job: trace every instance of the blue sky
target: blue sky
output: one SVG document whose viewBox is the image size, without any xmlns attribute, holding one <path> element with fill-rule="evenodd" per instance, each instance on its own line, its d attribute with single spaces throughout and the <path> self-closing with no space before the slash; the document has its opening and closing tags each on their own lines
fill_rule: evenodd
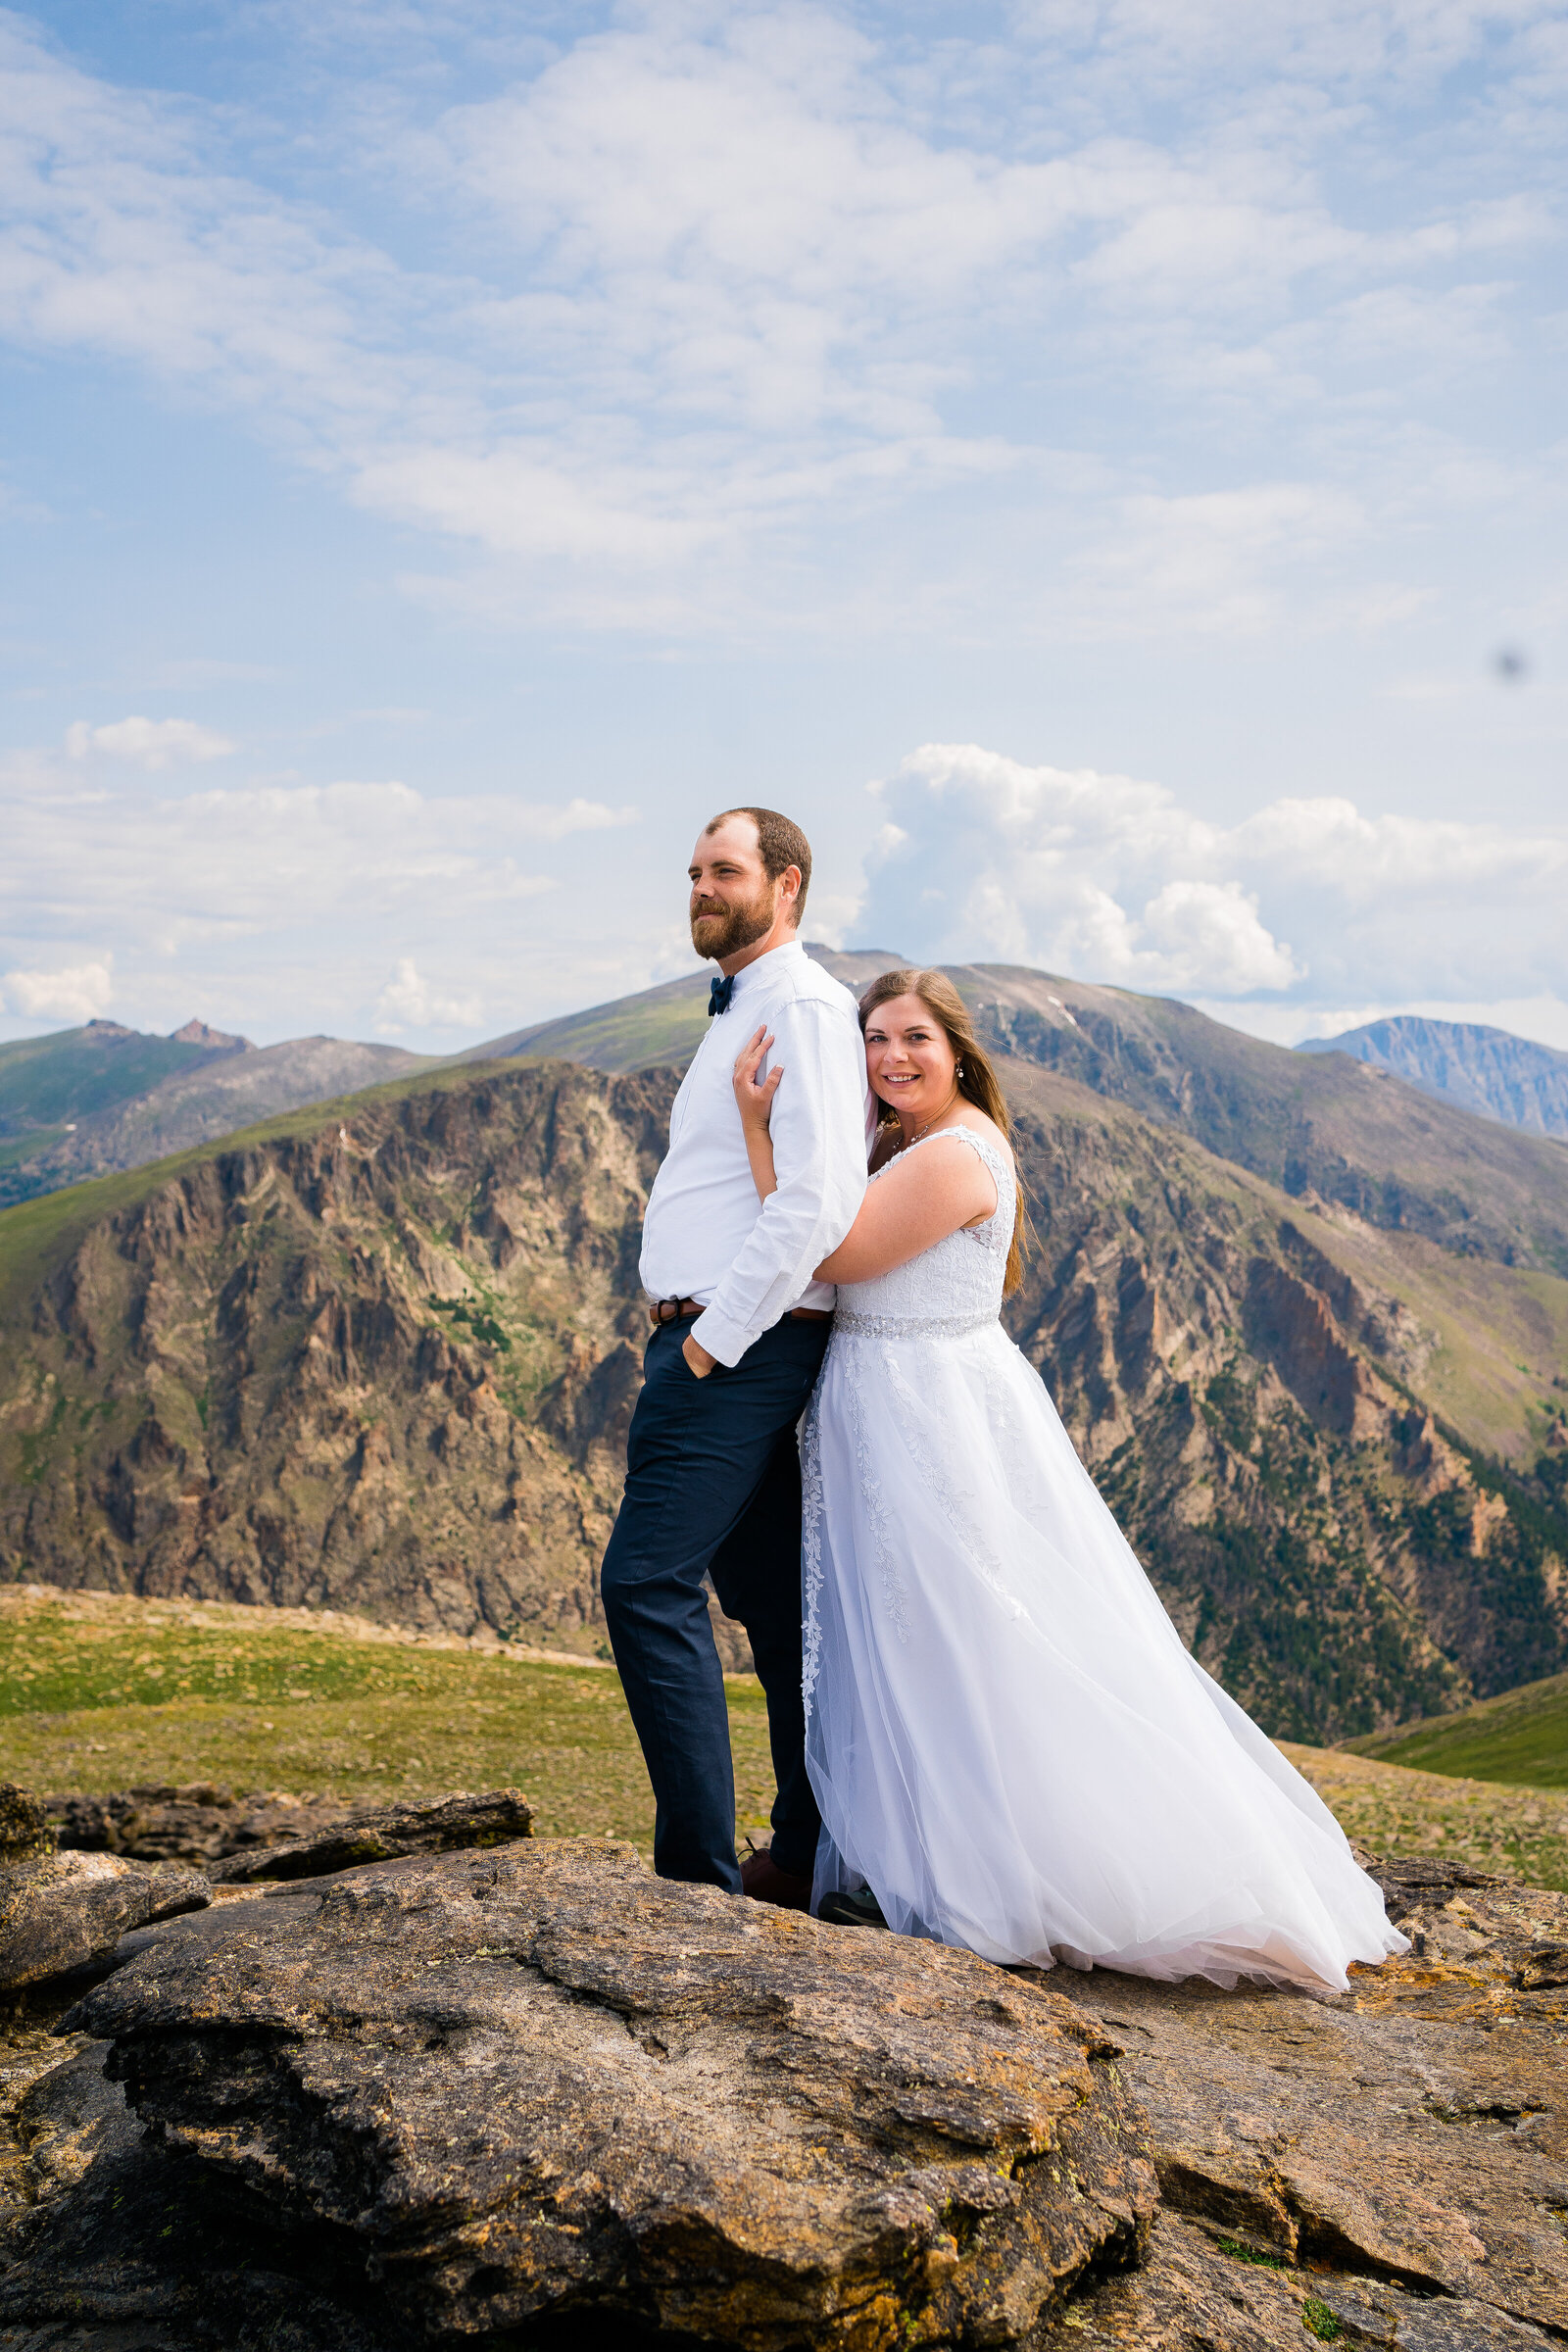
<svg viewBox="0 0 1568 2352">
<path fill-rule="evenodd" d="M 1397 1007 L 1495 1019 L 1568 1047 L 1564 170 L 1568 22 L 1560 6 L 1442 0 L 1072 0 L 1004 9 L 130 3 L 0 13 L 0 1035 L 30 1034 L 96 1013 L 166 1030 L 193 1012 L 265 1041 L 318 1029 L 443 1050 L 689 968 L 681 882 L 692 834 L 713 806 L 757 798 L 798 814 L 817 848 L 811 934 L 928 957 L 993 956 L 1175 994 L 1285 1041 Z"/>
</svg>

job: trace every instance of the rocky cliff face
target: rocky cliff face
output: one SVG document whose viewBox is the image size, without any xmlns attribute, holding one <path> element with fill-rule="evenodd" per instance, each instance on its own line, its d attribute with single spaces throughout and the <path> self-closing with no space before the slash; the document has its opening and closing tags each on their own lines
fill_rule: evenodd
<svg viewBox="0 0 1568 2352">
<path fill-rule="evenodd" d="M 1211 1152 L 1301 1199 L 1310 1193 L 1341 1204 L 1374 1226 L 1424 1235 L 1447 1250 L 1568 1275 L 1568 1154 L 1550 1141 L 1506 1129 L 1410 1086 L 1393 1072 L 1328 1054 L 1301 1056 L 1230 1028 L 1178 1002 L 1078 983 L 1017 967 L 974 964 L 951 969 L 988 1043 L 1012 1061 L 1038 1063 L 1194 1138 Z"/>
<path fill-rule="evenodd" d="M 596 1623 L 595 1567 L 616 1504 L 625 1430 L 640 1378 L 642 1324 L 634 1280 L 641 1212 L 663 1141 L 671 1081 L 608 1080 L 561 1066 L 368 1103 L 308 1136 L 219 1153 L 87 1226 L 22 1305 L 3 1374 L 0 1552 L 7 1574 L 120 1589 L 367 1608 L 407 1622 L 588 1636 Z"/>
<path fill-rule="evenodd" d="M 0 1220 L 9 1304 L 0 1310 L 0 1572 L 13 1579 L 355 1610 L 465 1633 L 482 1626 L 591 1650 L 602 1642 L 596 1570 L 616 1503 L 646 1328 L 635 1275 L 642 1211 L 665 1137 L 672 1074 L 619 1078 L 553 1063 L 370 1097 L 312 1132 L 217 1152 L 99 1210 L 85 1190 Z M 1307 1738 L 1369 1729 L 1568 1663 L 1561 1560 L 1568 1537 L 1521 1475 L 1490 1471 L 1445 1437 L 1421 1397 L 1452 1351 L 1417 1280 L 1351 1217 L 1300 1202 L 1065 1079 L 1023 1064 L 1009 1071 L 1041 1245 L 1008 1318 L 1198 1654 L 1278 1734 Z"/>
</svg>

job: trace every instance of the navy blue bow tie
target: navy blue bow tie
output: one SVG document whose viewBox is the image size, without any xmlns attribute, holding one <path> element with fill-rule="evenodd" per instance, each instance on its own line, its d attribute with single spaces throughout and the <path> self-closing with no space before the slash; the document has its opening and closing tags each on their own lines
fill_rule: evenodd
<svg viewBox="0 0 1568 2352">
<path fill-rule="evenodd" d="M 735 982 L 733 975 L 721 979 L 717 977 L 711 978 L 708 1013 L 710 1018 L 727 1011 L 730 1004 Z"/>
</svg>

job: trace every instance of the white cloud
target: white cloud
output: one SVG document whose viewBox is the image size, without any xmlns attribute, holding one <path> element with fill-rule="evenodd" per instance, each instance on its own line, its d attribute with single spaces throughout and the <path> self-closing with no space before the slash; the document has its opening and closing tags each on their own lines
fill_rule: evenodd
<svg viewBox="0 0 1568 2352">
<path fill-rule="evenodd" d="M 83 721 L 74 722 L 66 732 L 67 755 L 77 761 L 95 754 L 131 762 L 151 773 L 184 762 L 202 762 L 232 754 L 238 748 L 230 738 L 191 720 L 173 718 L 158 721 L 134 714 L 117 722 L 93 726 Z"/>
<path fill-rule="evenodd" d="M 446 993 L 422 978 L 412 958 L 399 957 L 392 979 L 382 988 L 377 1003 L 377 1029 L 392 1035 L 412 1029 L 466 1028 L 478 1024 L 483 1016 L 483 998 L 475 992 Z"/>
<path fill-rule="evenodd" d="M 49 971 L 16 969 L 0 974 L 0 1006 L 27 1020 L 58 1019 L 80 1024 L 106 1012 L 113 1000 L 114 990 L 108 961 L 95 961 Z"/>
<path fill-rule="evenodd" d="M 1304 975 L 1294 962 L 1290 948 L 1274 939 L 1259 920 L 1256 896 L 1234 884 L 1186 879 L 1169 882 L 1143 908 L 1143 930 L 1152 950 L 1164 956 L 1175 986 L 1188 990 L 1203 987 L 1219 995 L 1238 997 L 1283 990 Z"/>
<path fill-rule="evenodd" d="M 427 60 L 403 87 L 359 73 L 335 132 L 345 172 L 386 176 L 384 219 L 437 223 L 416 266 L 310 205 L 235 166 L 239 116 L 113 86 L 69 64 L 15 17 L 0 24 L 0 182 L 15 228 L 0 250 L 0 329 L 32 351 L 91 353 L 139 367 L 202 404 L 229 409 L 357 503 L 479 553 L 463 588 L 492 615 L 724 632 L 782 620 L 832 635 L 909 614 L 910 561 L 888 561 L 897 530 L 932 597 L 1013 630 L 1276 627 L 1307 590 L 1332 613 L 1396 612 L 1426 575 L 1421 517 L 1451 494 L 1424 464 L 1390 481 L 1390 382 L 1417 410 L 1453 369 L 1505 368 L 1528 340 L 1531 271 L 1552 258 L 1553 0 L 1339 0 L 1327 11 L 1121 0 L 1100 9 L 1019 8 L 1004 40 L 877 36 L 848 8 L 642 9 L 576 35 L 484 50 L 493 95 L 440 109 Z M 1460 63 L 1441 139 L 1414 135 L 1408 120 Z M 1348 597 L 1331 584 L 1376 549 L 1393 575 Z M 445 15 L 414 43 L 462 44 L 468 30 Z M 431 266 L 443 228 L 462 262 Z"/>
<path fill-rule="evenodd" d="M 1568 936 L 1560 916 L 1568 871 L 1568 826 L 1526 831 L 1501 824 L 1365 815 L 1344 797 L 1278 800 L 1229 827 L 1201 818 L 1162 786 L 1122 776 L 1027 766 L 974 745 L 921 748 L 874 791 L 883 818 L 858 932 L 929 959 L 1019 960 L 1086 979 L 1218 1001 L 1287 994 L 1295 1004 L 1568 995 Z"/>
<path fill-rule="evenodd" d="M 514 809 L 514 820 L 521 830 L 541 839 L 554 842 L 573 833 L 585 831 L 596 832 L 623 827 L 636 821 L 638 811 L 632 807 L 612 808 L 606 804 L 573 798 L 569 803 L 554 806 L 518 807 Z"/>
<path fill-rule="evenodd" d="M 624 925 L 603 910 L 604 874 L 635 863 L 636 809 L 581 795 L 546 802 L 490 794 L 425 795 L 397 779 L 309 785 L 282 781 L 182 790 L 107 770 L 87 783 L 74 763 L 32 754 L 0 765 L 0 817 L 5 888 L 0 894 L 0 967 L 18 967 L 0 1002 L 17 1023 L 48 1016 L 56 1001 L 80 1018 L 103 1005 L 82 995 L 113 958 L 116 1004 L 127 1021 L 169 1029 L 198 1003 L 205 1017 L 264 1039 L 313 1029 L 467 1027 L 493 1005 L 499 1025 L 516 1025 L 540 1000 L 555 1010 L 602 965 L 617 991 L 653 977 L 641 912 Z"/>
<path fill-rule="evenodd" d="M 425 919 L 470 916 L 476 907 L 519 904 L 555 887 L 554 879 L 518 862 L 534 845 L 629 825 L 636 811 L 579 799 L 557 805 L 515 802 L 499 795 L 427 797 L 397 781 L 307 785 L 266 784 L 194 791 L 160 799 L 124 792 L 64 802 L 47 770 L 32 770 L 4 803 L 9 873 L 19 906 L 54 906 L 78 931 L 112 921 L 165 955 L 191 941 L 277 931 L 305 922 L 360 921 L 416 905 Z"/>
</svg>

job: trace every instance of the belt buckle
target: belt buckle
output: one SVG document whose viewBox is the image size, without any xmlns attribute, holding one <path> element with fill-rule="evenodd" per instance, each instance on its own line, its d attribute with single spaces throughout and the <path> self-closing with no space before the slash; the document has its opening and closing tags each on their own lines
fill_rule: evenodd
<svg viewBox="0 0 1568 2352">
<path fill-rule="evenodd" d="M 655 1322 L 660 1327 L 663 1327 L 679 1319 L 682 1301 L 678 1296 L 658 1300 L 655 1307 Z M 665 1308 L 672 1310 L 666 1315 Z"/>
</svg>

